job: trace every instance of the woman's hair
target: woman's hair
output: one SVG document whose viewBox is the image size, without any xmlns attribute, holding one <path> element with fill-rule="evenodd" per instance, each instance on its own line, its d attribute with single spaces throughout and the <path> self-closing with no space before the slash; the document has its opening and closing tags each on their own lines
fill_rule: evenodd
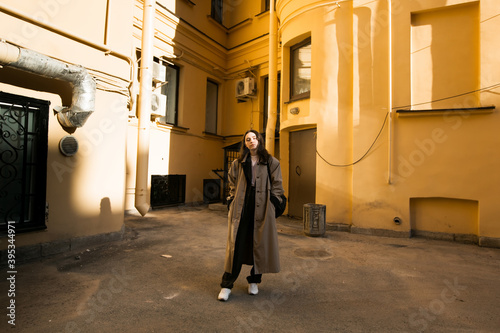
<svg viewBox="0 0 500 333">
<path fill-rule="evenodd" d="M 255 134 L 258 141 L 257 154 L 259 157 L 259 161 L 268 163 L 267 162 L 269 158 L 269 154 L 265 147 L 264 139 L 263 136 L 257 131 L 252 129 L 247 131 L 244 135 L 242 140 L 240 149 L 238 159 L 239 162 L 243 162 L 249 151 L 245 144 L 245 139 L 248 133 L 253 133 Z"/>
</svg>

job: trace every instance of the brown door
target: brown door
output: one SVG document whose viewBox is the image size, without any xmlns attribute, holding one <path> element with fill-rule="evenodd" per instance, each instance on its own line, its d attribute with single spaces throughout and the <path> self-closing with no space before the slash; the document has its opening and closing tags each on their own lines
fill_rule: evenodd
<svg viewBox="0 0 500 333">
<path fill-rule="evenodd" d="M 302 218 L 303 214 L 303 205 L 307 203 L 315 203 L 316 179 L 316 129 L 310 129 L 290 133 L 290 149 L 289 192 L 289 201 L 288 214 L 292 216 Z"/>
</svg>

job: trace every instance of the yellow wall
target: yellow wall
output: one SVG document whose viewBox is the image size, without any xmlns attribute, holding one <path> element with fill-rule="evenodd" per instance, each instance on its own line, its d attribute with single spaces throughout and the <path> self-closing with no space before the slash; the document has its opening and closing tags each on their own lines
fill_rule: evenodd
<svg viewBox="0 0 500 333">
<path fill-rule="evenodd" d="M 345 47 L 352 45 L 352 9 L 349 4 L 337 10 L 335 6 L 316 7 L 307 2 L 282 1 L 277 4 L 277 10 L 282 27 L 281 38 L 283 46 L 281 56 L 283 64 L 282 85 L 282 131 L 293 131 L 313 126 L 317 126 L 317 151 L 331 164 L 349 164 L 353 157 L 352 128 L 353 117 L 352 82 L 353 78 L 351 51 L 345 53 Z M 327 220 L 342 223 L 350 224 L 352 219 L 352 167 L 340 168 L 331 167 L 316 155 L 316 203 L 327 205 Z M 309 99 L 289 102 L 289 73 L 290 59 L 289 55 L 290 47 L 310 36 L 311 37 L 312 55 L 311 94 Z M 282 139 L 280 147 L 282 152 L 288 150 L 289 142 Z M 300 113 L 296 115 L 289 114 L 289 110 L 296 107 L 300 108 Z M 282 169 L 288 170 L 288 160 L 282 160 Z"/>
<path fill-rule="evenodd" d="M 393 1 L 390 9 L 387 1 L 365 2 L 340 2 L 340 7 L 320 1 L 277 1 L 282 46 L 282 128 L 281 145 L 282 157 L 286 157 L 287 137 L 282 133 L 317 125 L 317 151 L 331 164 L 350 164 L 364 155 L 381 130 L 380 136 L 364 159 L 349 167 L 330 166 L 317 155 L 316 201 L 327 206 L 327 222 L 346 223 L 358 228 L 391 230 L 405 234 L 412 228 L 418 228 L 410 216 L 422 216 L 421 205 L 410 205 L 410 200 L 417 198 L 439 198 L 423 209 L 424 214 L 440 214 L 449 208 L 448 202 L 478 202 L 479 218 L 474 221 L 476 227 L 464 228 L 459 221 L 454 233 L 470 232 L 486 237 L 499 237 L 500 231 L 499 216 L 492 201 L 499 196 L 498 187 L 490 185 L 499 179 L 495 175 L 500 163 L 496 149 L 494 130 L 499 121 L 497 112 L 449 111 L 450 108 L 472 108 L 499 104 L 499 98 L 488 90 L 462 95 L 498 83 L 500 76 L 492 54 L 497 54 L 498 40 L 493 38 L 494 25 L 498 27 L 498 8 L 493 8 L 493 1 Z M 286 103 L 289 92 L 289 47 L 311 35 L 312 45 L 312 64 L 311 95 L 309 99 Z M 448 108 L 434 114 L 420 113 L 409 116 L 395 111 L 408 108 L 414 110 Z M 294 116 L 287 111 L 298 106 L 301 112 Z M 437 222 L 434 232 L 443 232 L 443 226 Z M 286 158 L 281 161 L 283 170 L 289 167 Z M 401 217 L 401 225 L 394 224 L 393 217 Z M 387 115 L 391 107 L 395 108 L 391 116 Z M 392 10 L 392 23 L 388 18 Z M 389 137 L 389 120 L 392 129 Z M 392 44 L 392 58 L 389 48 Z M 450 99 L 446 97 L 461 95 Z"/>
<path fill-rule="evenodd" d="M 200 2 L 193 6 L 184 1 L 158 1 L 156 6 L 155 39 L 154 53 L 156 57 L 163 57 L 180 67 L 180 79 L 178 127 L 161 125 L 151 121 L 151 145 L 149 161 L 149 174 L 186 174 L 186 203 L 202 201 L 203 179 L 218 178 L 211 170 L 216 169 L 223 169 L 224 155 L 223 147 L 239 141 L 243 133 L 251 127 L 263 131 L 264 78 L 268 75 L 268 46 L 269 14 L 262 11 L 263 2 L 225 2 L 224 17 L 222 25 L 206 17 L 210 14 L 210 2 Z M 129 124 L 127 151 L 127 184 L 126 209 L 133 209 L 135 189 L 135 168 L 137 133 L 137 120 L 131 117 Z M 207 79 L 219 83 L 218 136 L 205 134 L 205 97 Z M 237 79 L 250 76 L 255 79 L 257 94 L 240 103 L 235 97 L 235 88 Z M 134 46 L 140 48 L 142 13 L 142 1 L 136 1 L 134 16 Z"/>
<path fill-rule="evenodd" d="M 480 114 L 465 111 L 461 112 L 444 111 L 433 116 L 423 114 L 419 117 L 399 117 L 395 120 L 394 155 L 394 186 L 402 197 L 437 197 L 479 201 L 478 236 L 499 237 L 500 229 L 492 200 L 499 194 L 495 186 L 490 185 L 496 180 L 495 172 L 500 162 L 495 152 L 496 138 L 493 134 L 499 121 L 497 112 Z M 498 72 L 487 70 L 489 63 L 479 60 L 486 55 L 478 46 L 487 44 L 490 48 L 499 43 L 482 40 L 488 29 L 483 25 L 486 17 L 495 21 L 494 11 L 485 11 L 493 2 L 450 1 L 442 2 L 417 1 L 402 7 L 401 12 L 410 12 L 413 16 L 399 15 L 394 27 L 395 37 L 403 50 L 412 49 L 410 36 L 414 38 L 422 32 L 422 21 L 426 24 L 426 35 L 419 40 L 430 40 L 431 55 L 419 60 L 419 65 L 415 66 L 417 55 L 403 52 L 403 56 L 395 58 L 395 65 L 403 70 L 394 72 L 395 89 L 394 94 L 395 105 L 407 105 L 425 97 L 428 102 L 486 87 L 483 77 L 488 77 L 490 81 L 498 82 Z M 413 109 L 440 108 L 466 108 L 498 104 L 487 90 L 437 102 L 419 105 Z M 428 90 L 414 88 L 423 84 L 409 79 L 420 76 L 422 71 L 428 71 Z M 467 43 L 456 43 L 452 46 L 445 43 L 446 39 L 460 39 Z M 411 26 L 402 17 L 412 18 Z M 448 22 L 447 29 L 443 28 L 440 22 Z M 438 206 L 435 210 L 446 209 Z M 469 28 L 460 33 L 465 26 Z M 458 71 L 459 75 L 452 75 Z"/>
<path fill-rule="evenodd" d="M 73 132 L 65 130 L 59 123 L 52 109 L 58 106 L 71 105 L 71 86 L 60 81 L 47 79 L 7 67 L 0 69 L 0 91 L 50 101 L 48 132 L 47 186 L 46 198 L 49 208 L 47 230 L 16 235 L 16 245 L 21 246 L 121 231 L 123 224 L 125 175 L 125 145 L 128 113 L 126 97 L 115 92 L 105 91 L 101 87 L 111 87 L 110 83 L 125 90 L 130 77 L 130 67 L 128 62 L 113 56 L 107 56 L 101 51 L 31 24 L 2 12 L 0 16 L 0 37 L 10 42 L 68 63 L 77 64 L 89 69 L 98 80 L 95 111 L 88 119 L 85 125 Z M 9 1 L 3 3 L 47 23 L 55 25 L 66 32 L 98 44 L 108 44 L 109 48 L 121 53 L 130 54 L 131 24 L 132 5 L 131 1 L 109 2 L 114 14 L 110 18 L 106 29 L 106 2 L 95 0 L 84 2 L 65 2 Z M 79 152 L 73 157 L 64 157 L 59 151 L 59 140 L 70 133 L 79 141 Z"/>
<path fill-rule="evenodd" d="M 226 43 L 225 34 L 220 34 L 221 27 L 213 21 L 207 20 L 207 16 L 210 12 L 210 4 L 201 3 L 193 8 L 184 1 L 159 1 L 156 7 L 154 56 L 166 60 L 180 67 L 180 74 L 178 108 L 178 126 L 161 124 L 152 119 L 149 125 L 151 130 L 148 180 L 153 175 L 167 175 L 177 174 L 186 175 L 186 203 L 194 203 L 203 202 L 203 179 L 219 179 L 212 170 L 223 168 L 224 157 L 223 152 L 224 140 L 223 135 L 225 84 L 224 78 L 226 50 L 222 43 Z M 134 210 L 136 161 L 137 157 L 137 118 L 130 117 L 127 141 L 127 166 L 125 210 Z M 208 79 L 219 84 L 217 135 L 205 134 L 205 119 L 206 85 Z M 135 21 L 133 48 L 141 49 L 142 25 L 142 1 L 136 1 L 134 12 Z M 178 15 L 187 15 L 185 20 L 179 20 Z M 211 38 L 205 36 L 210 34 Z"/>
</svg>

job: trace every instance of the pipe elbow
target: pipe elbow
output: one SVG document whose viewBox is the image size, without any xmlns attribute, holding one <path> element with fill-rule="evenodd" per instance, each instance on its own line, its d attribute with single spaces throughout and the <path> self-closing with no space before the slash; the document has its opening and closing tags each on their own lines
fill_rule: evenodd
<svg viewBox="0 0 500 333">
<path fill-rule="evenodd" d="M 93 112 L 94 111 L 78 111 L 74 108 L 64 108 L 59 112 L 57 113 L 57 117 L 59 122 L 63 127 L 70 128 L 78 128 L 82 127 Z"/>
<path fill-rule="evenodd" d="M 4 64 L 20 70 L 51 79 L 61 80 L 70 83 L 73 88 L 72 103 L 71 107 L 56 108 L 57 115 L 58 119 L 62 126 L 71 128 L 82 127 L 85 123 L 90 115 L 94 112 L 95 108 L 96 82 L 84 67 L 66 63 L 31 50 L 26 49 L 2 42 L 0 45 L 0 64 Z"/>
<path fill-rule="evenodd" d="M 71 83 L 73 86 L 73 94 L 71 107 L 59 109 L 57 114 L 58 120 L 62 126 L 70 128 L 78 128 L 83 126 L 95 109 L 95 104 L 96 84 L 93 78 L 84 68 L 80 67 L 80 72 Z"/>
</svg>

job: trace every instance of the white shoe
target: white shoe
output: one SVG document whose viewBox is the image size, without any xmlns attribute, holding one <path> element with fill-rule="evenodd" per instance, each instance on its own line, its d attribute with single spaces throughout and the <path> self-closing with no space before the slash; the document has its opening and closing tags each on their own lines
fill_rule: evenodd
<svg viewBox="0 0 500 333">
<path fill-rule="evenodd" d="M 250 283 L 248 287 L 248 293 L 251 295 L 257 295 L 258 293 L 258 285 L 255 283 Z"/>
<path fill-rule="evenodd" d="M 218 300 L 223 301 L 227 301 L 231 293 L 231 289 L 226 288 L 222 288 L 218 296 Z"/>
</svg>

